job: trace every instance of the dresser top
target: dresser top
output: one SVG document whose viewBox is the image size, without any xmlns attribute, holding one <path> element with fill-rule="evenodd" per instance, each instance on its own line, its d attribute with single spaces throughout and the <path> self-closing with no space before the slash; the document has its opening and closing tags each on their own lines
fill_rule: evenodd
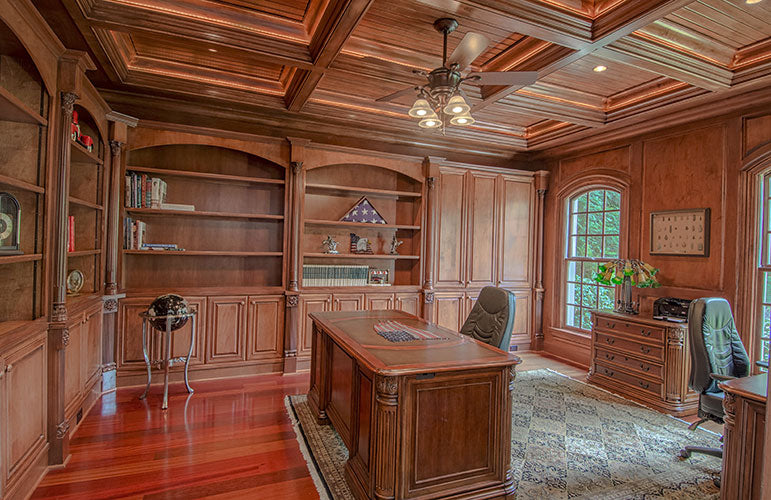
<svg viewBox="0 0 771 500">
<path fill-rule="evenodd" d="M 625 314 L 608 311 L 593 310 L 592 312 L 595 316 L 621 321 L 628 323 L 640 324 L 659 327 L 662 328 L 682 328 L 687 329 L 689 323 L 677 323 L 668 321 L 653 319 L 652 317 L 645 315 L 637 315 Z"/>
</svg>

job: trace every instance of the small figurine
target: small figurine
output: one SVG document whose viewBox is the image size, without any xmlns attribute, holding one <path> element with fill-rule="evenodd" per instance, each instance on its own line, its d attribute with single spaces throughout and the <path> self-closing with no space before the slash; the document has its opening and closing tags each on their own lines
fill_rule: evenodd
<svg viewBox="0 0 771 500">
<path fill-rule="evenodd" d="M 324 253 L 331 254 L 337 254 L 339 253 L 337 249 L 338 242 L 333 239 L 331 235 L 328 235 L 326 239 L 321 243 L 324 248 Z"/>
<path fill-rule="evenodd" d="M 89 152 L 93 152 L 93 140 L 90 136 L 83 134 L 81 134 L 78 140 L 79 143 L 86 148 Z"/>
<path fill-rule="evenodd" d="M 391 255 L 397 255 L 398 253 L 398 247 L 402 245 L 404 241 L 397 240 L 396 235 L 397 234 L 394 234 L 391 241 L 390 245 L 390 249 L 389 251 Z"/>
<path fill-rule="evenodd" d="M 78 115 L 77 111 L 72 111 L 71 134 L 71 141 L 77 141 L 80 136 L 80 129 L 78 121 Z"/>
</svg>

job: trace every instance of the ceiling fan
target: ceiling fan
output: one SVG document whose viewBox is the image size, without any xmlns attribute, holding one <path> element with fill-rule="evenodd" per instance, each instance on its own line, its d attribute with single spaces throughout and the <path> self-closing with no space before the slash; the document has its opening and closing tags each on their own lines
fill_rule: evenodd
<svg viewBox="0 0 771 500">
<path fill-rule="evenodd" d="M 474 83 L 481 85 L 525 86 L 534 83 L 537 78 L 537 72 L 518 72 L 514 71 L 494 72 L 472 72 L 463 77 L 463 71 L 486 49 L 490 42 L 485 36 L 476 33 L 468 32 L 450 56 L 447 58 L 447 45 L 448 35 L 457 29 L 459 23 L 453 18 L 439 18 L 432 24 L 436 30 L 443 34 L 443 51 L 442 66 L 427 73 L 421 69 L 412 72 L 424 76 L 428 80 L 427 84 L 407 88 L 377 99 L 378 102 L 391 101 L 410 94 L 417 93 L 417 99 L 408 113 L 412 117 L 420 119 L 419 126 L 423 128 L 446 128 L 447 117 L 452 125 L 464 126 L 473 124 L 475 120 L 471 115 L 467 97 L 460 86 L 465 83 Z"/>
</svg>

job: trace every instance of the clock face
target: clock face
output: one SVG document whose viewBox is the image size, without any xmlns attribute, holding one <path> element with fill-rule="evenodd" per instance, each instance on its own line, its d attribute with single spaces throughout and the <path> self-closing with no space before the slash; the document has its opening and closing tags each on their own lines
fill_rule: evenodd
<svg viewBox="0 0 771 500">
<path fill-rule="evenodd" d="M 4 213 L 0 213 L 0 244 L 4 244 L 11 243 L 11 241 L 6 242 L 6 240 L 12 239 L 14 228 L 13 220 L 10 215 Z"/>
</svg>

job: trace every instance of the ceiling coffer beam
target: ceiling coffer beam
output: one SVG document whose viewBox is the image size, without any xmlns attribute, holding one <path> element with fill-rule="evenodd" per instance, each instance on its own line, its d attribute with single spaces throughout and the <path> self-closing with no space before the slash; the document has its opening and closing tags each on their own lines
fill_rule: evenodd
<svg viewBox="0 0 771 500">
<path fill-rule="evenodd" d="M 324 69 L 328 68 L 335 59 L 374 0 L 332 0 L 321 15 L 321 19 L 311 37 L 309 48 L 312 62 L 315 68 Z M 316 70 L 301 70 L 296 72 L 287 87 L 285 98 L 286 106 L 290 111 L 300 111 L 308 100 L 323 77 L 323 72 Z"/>
</svg>

